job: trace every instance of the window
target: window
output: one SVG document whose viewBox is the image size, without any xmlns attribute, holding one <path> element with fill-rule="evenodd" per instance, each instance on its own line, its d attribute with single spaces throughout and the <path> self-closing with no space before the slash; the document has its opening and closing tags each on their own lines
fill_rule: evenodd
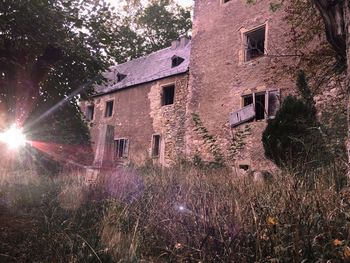
<svg viewBox="0 0 350 263">
<path fill-rule="evenodd" d="M 88 106 L 87 107 L 86 118 L 88 121 L 92 121 L 94 117 L 94 105 L 90 105 Z"/>
<path fill-rule="evenodd" d="M 160 135 L 153 135 L 152 138 L 152 154 L 151 152 L 152 157 L 158 157 L 160 154 L 160 145 L 161 139 Z"/>
<path fill-rule="evenodd" d="M 223 0 L 223 3 L 226 3 L 230 1 L 231 0 Z"/>
<path fill-rule="evenodd" d="M 124 138 L 120 138 L 120 139 L 115 140 L 115 153 L 117 158 L 127 158 L 128 156 L 129 140 Z"/>
<path fill-rule="evenodd" d="M 250 105 L 250 104 L 254 104 L 255 118 L 255 120 L 260 120 L 265 119 L 266 112 L 265 111 L 265 92 L 263 93 L 256 93 L 244 96 L 243 97 L 243 105 L 244 107 Z"/>
<path fill-rule="evenodd" d="M 169 86 L 163 87 L 162 100 L 162 105 L 170 105 L 174 103 L 175 87 L 176 86 L 173 85 Z"/>
<path fill-rule="evenodd" d="M 257 120 L 270 119 L 274 118 L 279 107 L 280 103 L 280 90 L 268 90 L 270 91 L 249 94 L 242 97 L 243 103 L 243 108 L 235 112 L 230 113 L 229 120 L 231 127 L 233 127 L 245 122 L 253 120 Z"/>
<path fill-rule="evenodd" d="M 184 60 L 183 58 L 175 55 L 172 57 L 172 67 L 175 67 L 181 64 Z"/>
<path fill-rule="evenodd" d="M 244 42 L 245 50 L 245 61 L 249 61 L 255 58 L 259 57 L 264 56 L 265 52 L 265 26 L 264 26 L 257 29 L 245 33 L 245 44 Z"/>
<path fill-rule="evenodd" d="M 106 102 L 105 117 L 111 117 L 113 114 L 113 101 L 108 101 Z"/>
<path fill-rule="evenodd" d="M 123 80 L 126 76 L 125 74 L 117 73 L 117 82 L 119 82 Z"/>
</svg>

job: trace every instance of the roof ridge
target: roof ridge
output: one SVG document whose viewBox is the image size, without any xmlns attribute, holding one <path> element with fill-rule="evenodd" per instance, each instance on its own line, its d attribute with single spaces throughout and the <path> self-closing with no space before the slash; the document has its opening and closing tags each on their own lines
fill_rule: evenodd
<svg viewBox="0 0 350 263">
<path fill-rule="evenodd" d="M 160 52 L 161 51 L 163 51 L 167 49 L 169 49 L 172 47 L 166 47 L 168 48 L 164 48 L 153 52 L 148 54 L 141 57 L 136 58 L 132 59 L 131 59 L 128 61 L 124 62 L 120 64 L 116 64 L 112 66 L 111 67 L 111 68 L 114 67 L 120 66 L 128 63 L 132 61 L 136 61 L 139 60 L 144 59 L 150 56 Z"/>
</svg>

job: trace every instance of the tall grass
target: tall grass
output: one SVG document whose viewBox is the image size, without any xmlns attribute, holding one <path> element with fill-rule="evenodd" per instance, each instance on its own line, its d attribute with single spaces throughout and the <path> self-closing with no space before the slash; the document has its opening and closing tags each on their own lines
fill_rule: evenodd
<svg viewBox="0 0 350 263">
<path fill-rule="evenodd" d="M 83 173 L 67 174 L 51 179 L 31 174 L 32 180 L 24 184 L 20 181 L 1 185 L 0 190 L 1 210 L 0 261 L 19 262 L 219 262 L 328 262 L 342 262 L 350 260 L 349 236 L 350 194 L 345 188 L 341 191 L 335 186 L 339 175 L 336 169 L 317 171 L 312 185 L 301 177 L 286 173 L 274 174 L 272 178 L 256 180 L 252 176 L 238 177 L 228 169 L 199 169 L 190 165 L 178 165 L 172 168 L 146 167 L 141 169 L 125 168 L 101 173 L 93 185 L 86 185 Z"/>
</svg>

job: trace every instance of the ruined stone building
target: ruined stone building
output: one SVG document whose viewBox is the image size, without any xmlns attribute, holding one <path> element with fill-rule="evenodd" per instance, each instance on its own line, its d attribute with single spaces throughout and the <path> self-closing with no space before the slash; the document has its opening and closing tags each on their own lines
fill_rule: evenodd
<svg viewBox="0 0 350 263">
<path fill-rule="evenodd" d="M 113 67 L 105 76 L 110 80 L 106 85 L 96 87 L 96 92 L 91 101 L 82 103 L 82 109 L 88 119 L 92 124 L 91 132 L 95 153 L 95 164 L 100 165 L 106 160 L 111 163 L 128 162 L 140 164 L 148 160 L 164 165 L 169 165 L 181 158 L 191 159 L 196 156 L 208 161 L 215 160 L 218 156 L 231 165 L 245 169 L 268 169 L 274 167 L 264 156 L 261 140 L 261 135 L 269 118 L 273 118 L 283 97 L 293 89 L 293 83 L 287 79 L 276 79 L 274 69 L 278 64 L 276 57 L 281 54 L 286 54 L 286 40 L 283 35 L 287 27 L 282 19 L 283 11 L 272 12 L 269 7 L 269 1 L 259 1 L 253 5 L 249 5 L 246 0 L 195 0 L 192 41 L 184 37 L 172 43 L 171 47 L 158 51 L 146 56 Z"/>
</svg>

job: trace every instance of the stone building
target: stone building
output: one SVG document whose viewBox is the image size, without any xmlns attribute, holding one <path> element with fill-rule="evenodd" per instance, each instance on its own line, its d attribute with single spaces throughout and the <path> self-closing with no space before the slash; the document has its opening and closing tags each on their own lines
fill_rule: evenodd
<svg viewBox="0 0 350 263">
<path fill-rule="evenodd" d="M 137 164 L 142 164 L 148 160 L 164 165 L 170 165 L 175 160 L 175 156 L 181 156 L 185 147 L 185 123 L 186 97 L 188 93 L 188 70 L 190 54 L 190 40 L 184 37 L 179 40 L 173 42 L 171 47 L 158 51 L 146 56 L 113 67 L 104 75 L 108 80 L 108 84 L 94 88 L 96 93 L 89 101 L 82 102 L 82 109 L 91 125 L 91 136 L 95 153 L 95 166 L 131 162 Z"/>
<path fill-rule="evenodd" d="M 190 91 L 187 99 L 186 150 L 188 156 L 193 156 L 196 152 L 208 159 L 213 157 L 202 137 L 195 129 L 191 116 L 194 113 L 198 114 L 208 133 L 216 138 L 216 144 L 226 159 L 233 165 L 246 169 L 273 169 L 273 164 L 265 159 L 261 138 L 262 132 L 265 128 L 268 119 L 274 117 L 283 96 L 293 91 L 294 84 L 285 76 L 279 79 L 276 73 L 279 63 L 289 63 L 284 59 L 288 57 L 287 40 L 284 34 L 287 30 L 287 25 L 283 20 L 284 14 L 283 10 L 271 11 L 270 6 L 270 1 L 258 1 L 254 4 L 247 4 L 247 0 L 196 0 L 195 4 L 189 80 Z"/>
<path fill-rule="evenodd" d="M 141 164 L 148 160 L 165 165 L 170 165 L 180 158 L 192 158 L 196 156 L 208 161 L 217 160 L 218 156 L 228 164 L 243 169 L 274 169 L 274 165 L 265 158 L 261 140 L 261 135 L 269 118 L 273 118 L 284 96 L 293 90 L 294 84 L 287 77 L 277 78 L 276 69 L 284 56 L 288 55 L 287 40 L 284 36 L 287 27 L 283 19 L 283 10 L 272 12 L 269 7 L 270 1 L 264 0 L 251 5 L 245 0 L 195 0 L 193 29 L 191 43 L 186 37 L 173 42 L 171 47 L 156 52 L 144 57 L 113 67 L 106 75 L 109 80 L 107 85 L 96 87 L 96 92 L 91 101 L 82 103 L 82 108 L 92 125 L 91 132 L 95 150 L 95 164 L 100 165 L 104 162 L 131 162 Z"/>
</svg>

